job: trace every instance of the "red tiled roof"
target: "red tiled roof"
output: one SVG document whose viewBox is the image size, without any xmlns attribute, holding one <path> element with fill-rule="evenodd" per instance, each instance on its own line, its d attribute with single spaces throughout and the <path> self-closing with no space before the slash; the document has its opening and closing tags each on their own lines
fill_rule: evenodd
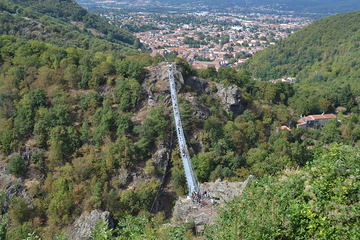
<svg viewBox="0 0 360 240">
<path fill-rule="evenodd" d="M 298 118 L 297 125 L 301 125 L 306 124 L 301 118 L 299 120 Z"/>
<path fill-rule="evenodd" d="M 291 132 L 291 129 L 286 126 L 282 126 L 280 127 L 281 131 L 284 131 L 285 129 Z"/>
</svg>

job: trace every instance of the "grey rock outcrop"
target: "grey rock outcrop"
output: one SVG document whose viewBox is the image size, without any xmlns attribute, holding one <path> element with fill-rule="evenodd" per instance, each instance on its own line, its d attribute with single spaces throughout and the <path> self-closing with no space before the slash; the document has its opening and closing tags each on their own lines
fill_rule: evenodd
<svg viewBox="0 0 360 240">
<path fill-rule="evenodd" d="M 165 146 L 164 142 L 163 142 L 159 144 L 158 147 L 157 151 L 153 155 L 151 160 L 153 161 L 154 165 L 157 169 L 165 169 L 169 156 L 169 154 L 167 146 Z"/>
<path fill-rule="evenodd" d="M 29 195 L 24 189 L 23 184 L 23 178 L 21 177 L 17 178 L 13 176 L 8 172 L 6 168 L 6 164 L 1 160 L 0 161 L 0 190 L 5 192 L 5 193 L 10 201 L 14 196 L 18 195 L 22 195 L 29 203 L 31 199 Z M 16 155 L 19 153 L 15 154 Z"/>
<path fill-rule="evenodd" d="M 210 197 L 216 200 L 219 204 L 224 204 L 228 202 L 241 195 L 241 194 L 243 190 L 248 184 L 248 183 L 252 181 L 254 177 L 253 175 L 250 175 L 246 181 L 244 182 L 237 182 L 221 181 L 221 179 L 216 180 L 215 182 L 205 183 L 201 185 L 202 189 L 205 189 L 210 191 Z"/>
<path fill-rule="evenodd" d="M 102 212 L 102 211 L 96 209 L 96 210 L 91 211 L 91 213 L 85 212 L 81 215 L 67 231 L 67 236 L 71 239 L 88 239 L 88 238 L 91 234 L 91 233 L 95 226 L 96 222 L 102 219 L 109 227 L 111 230 L 114 226 L 114 224 L 109 212 L 107 211 Z"/>
<path fill-rule="evenodd" d="M 221 84 L 216 84 L 216 86 L 218 90 L 215 96 L 221 99 L 221 102 L 225 108 L 224 108 L 226 112 L 233 112 L 234 116 L 234 118 L 242 113 L 241 100 L 242 99 L 241 95 L 241 91 L 238 87 L 234 85 L 226 88 Z"/>
<path fill-rule="evenodd" d="M 204 92 L 207 94 L 211 93 L 210 92 L 210 89 L 208 89 L 209 85 L 209 83 L 205 80 L 195 77 L 190 77 L 186 79 L 185 84 L 189 85 L 193 88 L 199 91 Z"/>
<path fill-rule="evenodd" d="M 192 202 L 190 198 L 186 197 L 179 197 L 178 201 L 175 204 L 173 214 L 173 221 L 183 221 L 188 222 L 193 220 L 198 232 L 203 228 L 205 224 L 213 224 L 214 219 L 217 215 L 216 209 L 211 203 L 210 199 L 214 199 L 217 205 L 221 206 L 239 196 L 242 194 L 243 190 L 248 184 L 250 182 L 255 178 L 251 174 L 245 182 L 235 182 L 221 181 L 220 179 L 215 182 L 201 184 L 200 187 L 201 191 L 206 189 L 210 191 L 210 198 L 202 198 L 203 206 L 196 205 Z"/>
<path fill-rule="evenodd" d="M 214 83 L 218 91 L 214 94 L 214 97 L 222 99 L 221 100 L 221 102 L 224 107 L 225 112 L 233 112 L 234 116 L 234 118 L 242 113 L 241 101 L 242 99 L 241 94 L 241 90 L 235 85 L 228 87 L 224 87 L 224 84 Z M 195 77 L 190 77 L 186 79 L 185 84 L 189 85 L 193 88 L 206 94 L 210 95 L 211 93 L 211 87 L 209 82 L 203 79 L 202 79 Z"/>
</svg>

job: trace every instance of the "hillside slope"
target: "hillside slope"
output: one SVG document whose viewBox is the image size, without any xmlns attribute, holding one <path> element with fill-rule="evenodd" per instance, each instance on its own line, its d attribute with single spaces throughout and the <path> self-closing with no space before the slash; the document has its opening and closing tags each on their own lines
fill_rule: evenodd
<svg viewBox="0 0 360 240">
<path fill-rule="evenodd" d="M 317 153 L 315 159 L 303 169 L 287 169 L 273 177 L 266 177 L 256 182 L 252 182 L 250 187 L 245 189 L 242 196 L 227 205 L 217 222 L 205 230 L 205 235 L 211 239 L 333 239 L 359 239 L 360 235 L 359 228 L 359 191 L 360 187 L 358 171 L 360 167 L 358 159 L 360 153 L 358 148 L 334 145 L 329 148 Z"/>
<path fill-rule="evenodd" d="M 110 24 L 105 20 L 94 14 L 89 13 L 74 1 L 70 0 L 64 1 L 25 1 L 16 0 L 0 3 L 0 11 L 4 13 L 0 17 L 0 34 L 5 35 L 10 35 L 30 40 L 37 40 L 51 43 L 59 46 L 70 47 L 74 46 L 97 51 L 131 49 L 133 44 L 136 43 L 136 48 L 140 47 L 138 40 L 127 31 L 116 27 Z M 132 52 L 136 55 L 136 50 Z"/>
<path fill-rule="evenodd" d="M 358 60 L 360 55 L 359 45 L 360 37 L 360 11 L 334 15 L 329 17 L 320 19 L 305 27 L 297 31 L 286 39 L 283 40 L 263 51 L 258 52 L 255 56 L 246 62 L 242 67 L 247 69 L 252 73 L 254 77 L 264 80 L 275 79 L 284 76 L 291 76 L 296 77 L 301 81 L 305 79 L 317 82 L 328 81 L 341 77 L 357 78 L 360 74 L 360 65 Z"/>
</svg>

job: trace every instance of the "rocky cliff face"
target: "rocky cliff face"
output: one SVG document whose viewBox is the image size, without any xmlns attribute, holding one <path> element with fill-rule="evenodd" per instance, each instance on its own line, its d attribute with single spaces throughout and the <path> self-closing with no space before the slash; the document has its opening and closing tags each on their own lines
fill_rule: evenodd
<svg viewBox="0 0 360 240">
<path fill-rule="evenodd" d="M 210 83 L 209 81 L 195 77 L 190 77 L 184 81 L 185 84 L 189 85 L 195 89 L 208 95 L 213 94 L 213 96 L 220 99 L 225 111 L 228 112 L 233 112 L 234 118 L 242 113 L 243 110 L 241 104 L 242 97 L 241 94 L 241 90 L 235 85 L 226 88 L 223 84 L 214 83 L 214 82 Z M 217 92 L 212 94 L 211 86 L 212 85 L 216 86 Z"/>
<path fill-rule="evenodd" d="M 107 211 L 101 211 L 96 209 L 96 210 L 91 211 L 91 213 L 85 212 L 81 215 L 67 231 L 66 235 L 71 239 L 77 240 L 88 239 L 91 234 L 91 233 L 95 226 L 97 221 L 103 220 L 109 227 L 110 230 L 114 227 L 114 224 L 109 212 Z"/>
<path fill-rule="evenodd" d="M 218 180 L 214 182 L 201 184 L 200 187 L 201 191 L 206 190 L 210 191 L 210 198 L 204 197 L 202 198 L 203 206 L 197 205 L 193 203 L 189 197 L 179 197 L 179 198 L 174 207 L 173 216 L 173 221 L 194 221 L 195 226 L 197 231 L 201 231 L 205 224 L 212 224 L 214 219 L 217 215 L 217 206 L 221 206 L 230 201 L 234 199 L 242 194 L 243 190 L 248 184 L 249 182 L 253 181 L 254 176 L 251 174 L 245 182 L 231 182 Z M 215 202 L 215 206 L 211 202 L 212 198 Z"/>
</svg>

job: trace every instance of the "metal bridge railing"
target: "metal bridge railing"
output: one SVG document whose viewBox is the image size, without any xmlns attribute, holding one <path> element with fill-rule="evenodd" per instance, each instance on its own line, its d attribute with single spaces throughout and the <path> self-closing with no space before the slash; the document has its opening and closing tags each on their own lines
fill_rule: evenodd
<svg viewBox="0 0 360 240">
<path fill-rule="evenodd" d="M 199 183 L 191 161 L 190 155 L 187 148 L 186 141 L 182 126 L 177 98 L 175 85 L 174 78 L 174 74 L 173 70 L 177 66 L 174 64 L 172 65 L 168 65 L 168 70 L 170 83 L 171 95 L 173 110 L 176 128 L 181 156 L 184 169 L 186 177 L 188 190 L 190 196 L 193 191 L 199 191 Z"/>
</svg>

